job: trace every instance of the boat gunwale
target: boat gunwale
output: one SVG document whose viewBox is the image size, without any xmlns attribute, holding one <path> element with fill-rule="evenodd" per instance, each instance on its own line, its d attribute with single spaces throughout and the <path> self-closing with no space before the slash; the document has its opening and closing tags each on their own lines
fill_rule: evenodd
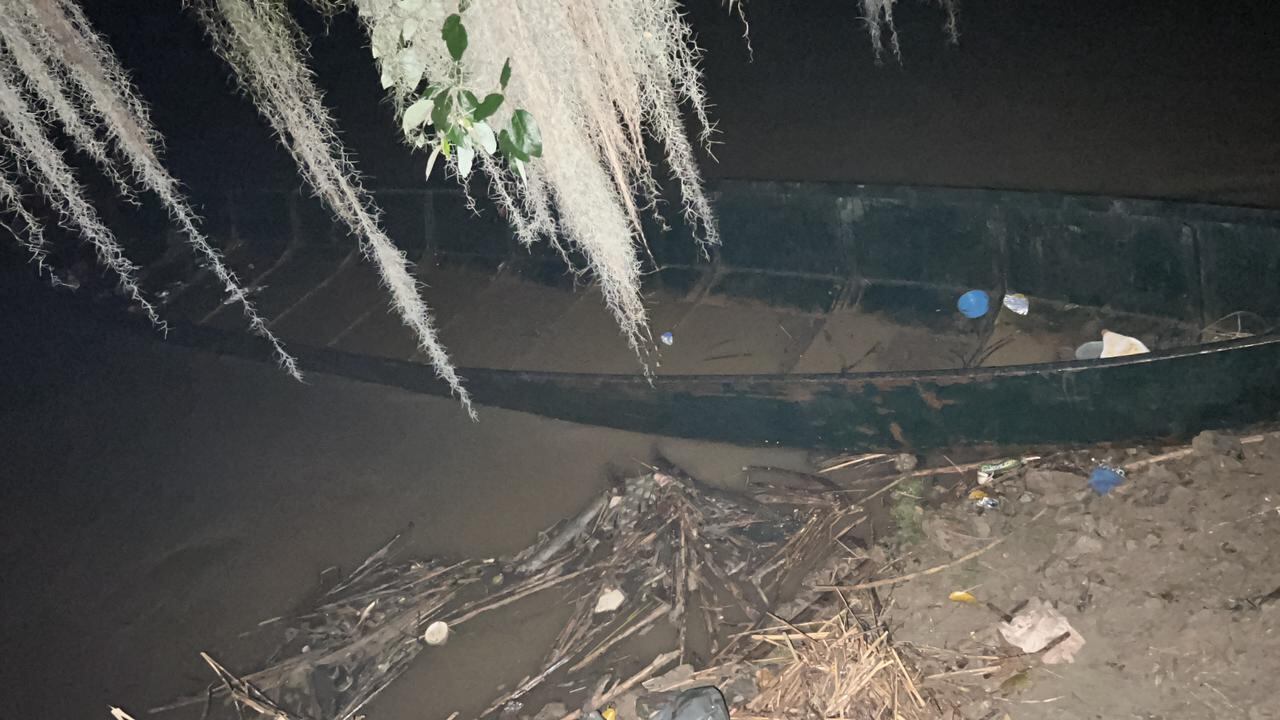
<svg viewBox="0 0 1280 720">
<path fill-rule="evenodd" d="M 799 384 L 843 384 L 884 380 L 924 381 L 933 380 L 973 380 L 1034 375 L 1074 373 L 1138 365 L 1275 344 L 1280 343 L 1280 332 L 1168 349 L 1114 358 L 953 369 L 879 371 L 855 373 L 681 374 L 644 376 L 621 373 L 577 373 L 472 367 L 462 367 L 457 370 L 465 383 L 468 376 L 505 377 L 523 380 L 544 381 L 593 379 L 614 384 L 650 385 L 656 388 L 664 385 L 760 382 Z M 418 364 L 387 358 L 379 358 L 385 361 L 409 364 Z M 336 351 L 356 358 L 366 356 Z"/>
</svg>

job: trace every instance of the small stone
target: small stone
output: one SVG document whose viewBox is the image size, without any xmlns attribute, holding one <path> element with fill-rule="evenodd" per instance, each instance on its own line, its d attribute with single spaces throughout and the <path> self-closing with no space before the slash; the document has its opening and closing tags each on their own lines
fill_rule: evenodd
<svg viewBox="0 0 1280 720">
<path fill-rule="evenodd" d="M 568 714 L 567 707 L 562 703 L 554 702 L 546 705 L 533 716 L 532 720 L 559 720 Z"/>
<path fill-rule="evenodd" d="M 1161 541 L 1160 537 L 1154 533 L 1148 533 L 1144 540 L 1145 546 L 1148 548 L 1154 548 L 1160 545 Z"/>
<path fill-rule="evenodd" d="M 1071 502 L 1071 498 L 1070 494 L 1063 492 L 1053 492 L 1043 494 L 1042 499 L 1042 503 L 1047 506 L 1054 507 L 1065 505 Z"/>
<path fill-rule="evenodd" d="M 1172 488 L 1176 484 L 1169 482 L 1161 482 L 1151 486 L 1146 494 L 1144 505 L 1155 506 L 1162 505 L 1168 502 Z"/>
<path fill-rule="evenodd" d="M 1088 535 L 1094 534 L 1097 529 L 1097 519 L 1091 514 L 1086 513 L 1081 516 L 1078 522 L 1078 528 L 1081 533 Z"/>
<path fill-rule="evenodd" d="M 642 684 L 646 691 L 657 693 L 673 691 L 691 683 L 695 673 L 694 668 L 688 664 L 682 664 L 662 675 L 645 681 Z"/>
<path fill-rule="evenodd" d="M 1019 498 L 1019 502 L 1025 504 L 1030 503 L 1034 501 L 1035 497 L 1032 493 L 1028 492 L 1024 492 Z"/>
<path fill-rule="evenodd" d="M 1102 552 L 1105 548 L 1104 543 L 1098 538 L 1088 535 L 1081 535 L 1075 542 L 1068 553 L 1069 556 L 1077 556 Z"/>
<path fill-rule="evenodd" d="M 909 472 L 915 469 L 918 464 L 918 458 L 914 455 L 905 453 L 897 455 L 894 459 L 894 463 L 896 471 L 901 472 Z"/>
<path fill-rule="evenodd" d="M 1242 470 L 1244 466 L 1243 462 L 1233 455 L 1224 455 L 1214 459 L 1214 466 L 1216 471 L 1221 474 L 1225 475 Z"/>
<path fill-rule="evenodd" d="M 1125 543 L 1126 550 L 1131 552 L 1137 550 L 1140 544 L 1135 540 L 1129 538 Z"/>
<path fill-rule="evenodd" d="M 982 538 L 990 538 L 992 530 L 990 522 L 983 518 L 975 516 L 972 520 L 973 529 L 975 536 Z"/>
<path fill-rule="evenodd" d="M 1169 502 L 1176 506 L 1190 506 L 1195 498 L 1196 492 L 1187 486 L 1178 485 L 1171 488 L 1169 492 Z"/>
<path fill-rule="evenodd" d="M 1233 454 L 1238 455 L 1241 450 L 1241 444 L 1238 438 L 1221 434 L 1213 431 L 1203 431 L 1192 440 L 1192 449 L 1199 454 L 1208 456 Z"/>
<path fill-rule="evenodd" d="M 1160 611 L 1164 609 L 1165 603 L 1160 597 L 1149 597 L 1143 602 L 1143 608 L 1149 611 Z"/>
<path fill-rule="evenodd" d="M 1220 437 L 1219 433 L 1212 431 L 1204 431 L 1193 438 L 1191 445 L 1193 450 L 1201 454 L 1216 454 Z"/>
<path fill-rule="evenodd" d="M 1025 483 L 1027 490 L 1043 495 L 1048 495 L 1054 493 L 1068 493 L 1076 490 L 1085 484 L 1085 478 L 1066 472 L 1033 469 L 1026 474 Z"/>
<path fill-rule="evenodd" d="M 1097 520 L 1096 527 L 1096 531 L 1102 538 L 1111 538 L 1116 536 L 1119 531 L 1119 527 L 1116 522 L 1108 518 L 1104 517 Z"/>
</svg>

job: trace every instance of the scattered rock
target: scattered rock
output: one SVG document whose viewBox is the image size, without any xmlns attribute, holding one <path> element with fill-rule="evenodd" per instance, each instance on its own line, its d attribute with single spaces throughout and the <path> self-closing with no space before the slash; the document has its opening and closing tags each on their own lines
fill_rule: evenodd
<svg viewBox="0 0 1280 720">
<path fill-rule="evenodd" d="M 877 566 L 883 566 L 888 563 L 888 551 L 881 545 L 873 545 L 866 550 L 866 558 Z"/>
<path fill-rule="evenodd" d="M 1065 505 L 1071 503 L 1073 499 L 1071 493 L 1059 492 L 1046 493 L 1042 497 L 1042 503 L 1047 506 L 1054 507 Z"/>
<path fill-rule="evenodd" d="M 1068 557 L 1078 557 L 1084 555 L 1098 553 L 1102 552 L 1105 548 L 1104 543 L 1096 537 L 1089 535 L 1080 535 L 1067 552 Z"/>
<path fill-rule="evenodd" d="M 662 675 L 643 682 L 643 686 L 648 692 L 661 693 L 681 689 L 693 681 L 695 671 L 691 664 L 682 664 Z"/>
<path fill-rule="evenodd" d="M 983 517 L 978 516 L 974 516 L 972 520 L 973 530 L 974 535 L 981 538 L 990 538 L 992 531 L 991 523 Z"/>
<path fill-rule="evenodd" d="M 974 538 L 968 524 L 962 525 L 957 521 L 935 516 L 929 516 L 923 521 L 922 526 L 925 534 L 936 547 L 954 557 L 958 557 L 974 549 L 981 540 Z"/>
<path fill-rule="evenodd" d="M 616 717 L 621 718 L 635 718 L 640 717 L 637 711 L 637 704 L 639 696 L 639 692 L 634 691 L 623 694 L 612 702 L 616 711 Z"/>
<path fill-rule="evenodd" d="M 1118 524 L 1113 520 L 1107 517 L 1102 517 L 1097 520 L 1096 527 L 1096 531 L 1098 535 L 1104 538 L 1109 539 L 1114 537 L 1118 534 L 1120 529 Z"/>
<path fill-rule="evenodd" d="M 914 454 L 898 454 L 894 459 L 894 463 L 896 471 L 901 472 L 909 472 L 915 469 L 918 464 L 918 459 Z"/>
<path fill-rule="evenodd" d="M 1270 458 L 1276 458 L 1280 457 L 1280 434 L 1274 433 L 1267 433 L 1261 442 L 1250 446 L 1257 449 L 1253 451 L 1258 455 Z"/>
<path fill-rule="evenodd" d="M 1195 437 L 1192 442 L 1192 448 L 1198 454 L 1207 456 L 1224 455 L 1233 455 L 1237 456 L 1241 453 L 1242 447 L 1238 438 L 1221 434 L 1214 431 L 1204 431 Z"/>
<path fill-rule="evenodd" d="M 1190 507 L 1194 502 L 1196 495 L 1195 491 L 1191 488 L 1181 485 L 1175 485 L 1169 489 L 1168 496 L 1168 502 L 1176 507 Z"/>
<path fill-rule="evenodd" d="M 1044 569 L 1043 573 L 1046 578 L 1053 579 L 1059 578 L 1069 571 L 1069 567 L 1065 561 L 1057 560 L 1048 564 Z"/>
<path fill-rule="evenodd" d="M 1045 496 L 1056 494 L 1070 495 L 1084 485 L 1086 481 L 1083 477 L 1070 473 L 1058 471 L 1033 469 L 1026 474 L 1025 483 L 1027 490 Z"/>
<path fill-rule="evenodd" d="M 554 702 L 546 705 L 533 716 L 532 720 L 560 720 L 568 714 L 568 708 L 562 703 Z"/>
<path fill-rule="evenodd" d="M 1160 537 L 1154 533 L 1148 533 L 1144 539 L 1144 543 L 1147 548 L 1154 548 L 1160 545 L 1161 541 Z"/>
</svg>

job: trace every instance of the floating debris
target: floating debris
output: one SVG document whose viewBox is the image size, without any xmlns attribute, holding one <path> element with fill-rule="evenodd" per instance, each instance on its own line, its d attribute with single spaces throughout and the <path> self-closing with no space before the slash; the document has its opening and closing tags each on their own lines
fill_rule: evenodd
<svg viewBox="0 0 1280 720">
<path fill-rule="evenodd" d="M 615 612 L 625 602 L 626 596 L 622 591 L 616 588 L 610 588 L 602 591 L 598 597 L 595 605 L 592 612 L 596 614 Z"/>
<path fill-rule="evenodd" d="M 1002 302 L 1003 306 L 1018 315 L 1025 316 L 1029 314 L 1029 300 L 1026 295 L 1019 293 L 1010 293 L 1004 295 Z"/>
<path fill-rule="evenodd" d="M 957 302 L 957 310 L 965 317 L 971 319 L 981 318 L 988 313 L 990 306 L 990 299 L 987 293 L 981 290 L 971 290 L 961 295 Z"/>
<path fill-rule="evenodd" d="M 424 642 L 431 646 L 441 646 L 447 643 L 450 633 L 449 625 L 443 621 L 434 621 L 428 625 L 423 635 Z"/>
<path fill-rule="evenodd" d="M 978 470 L 977 478 L 979 485 L 989 485 L 999 476 L 1005 474 L 1022 466 L 1023 460 L 1016 458 L 1012 458 L 989 463 L 985 463 L 980 466 Z"/>
</svg>

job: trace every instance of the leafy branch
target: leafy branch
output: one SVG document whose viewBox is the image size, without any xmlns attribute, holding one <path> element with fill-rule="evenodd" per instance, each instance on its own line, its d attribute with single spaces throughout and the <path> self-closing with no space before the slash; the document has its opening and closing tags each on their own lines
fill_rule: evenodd
<svg viewBox="0 0 1280 720">
<path fill-rule="evenodd" d="M 426 170 L 428 177 L 440 155 L 455 159 L 460 177 L 469 176 L 477 152 L 502 156 L 521 178 L 525 178 L 524 164 L 543 154 L 541 135 L 532 115 L 526 110 L 517 108 L 512 113 L 508 127 L 494 130 L 489 121 L 504 103 L 506 90 L 512 74 L 510 59 L 505 62 L 500 74 L 497 91 L 488 93 L 482 98 L 465 85 L 466 78 L 461 63 L 468 46 L 467 32 L 459 12 L 447 17 L 440 32 L 454 65 L 443 82 L 429 84 L 420 96 L 407 107 L 402 117 L 402 129 L 408 140 L 417 148 L 432 147 Z"/>
</svg>

